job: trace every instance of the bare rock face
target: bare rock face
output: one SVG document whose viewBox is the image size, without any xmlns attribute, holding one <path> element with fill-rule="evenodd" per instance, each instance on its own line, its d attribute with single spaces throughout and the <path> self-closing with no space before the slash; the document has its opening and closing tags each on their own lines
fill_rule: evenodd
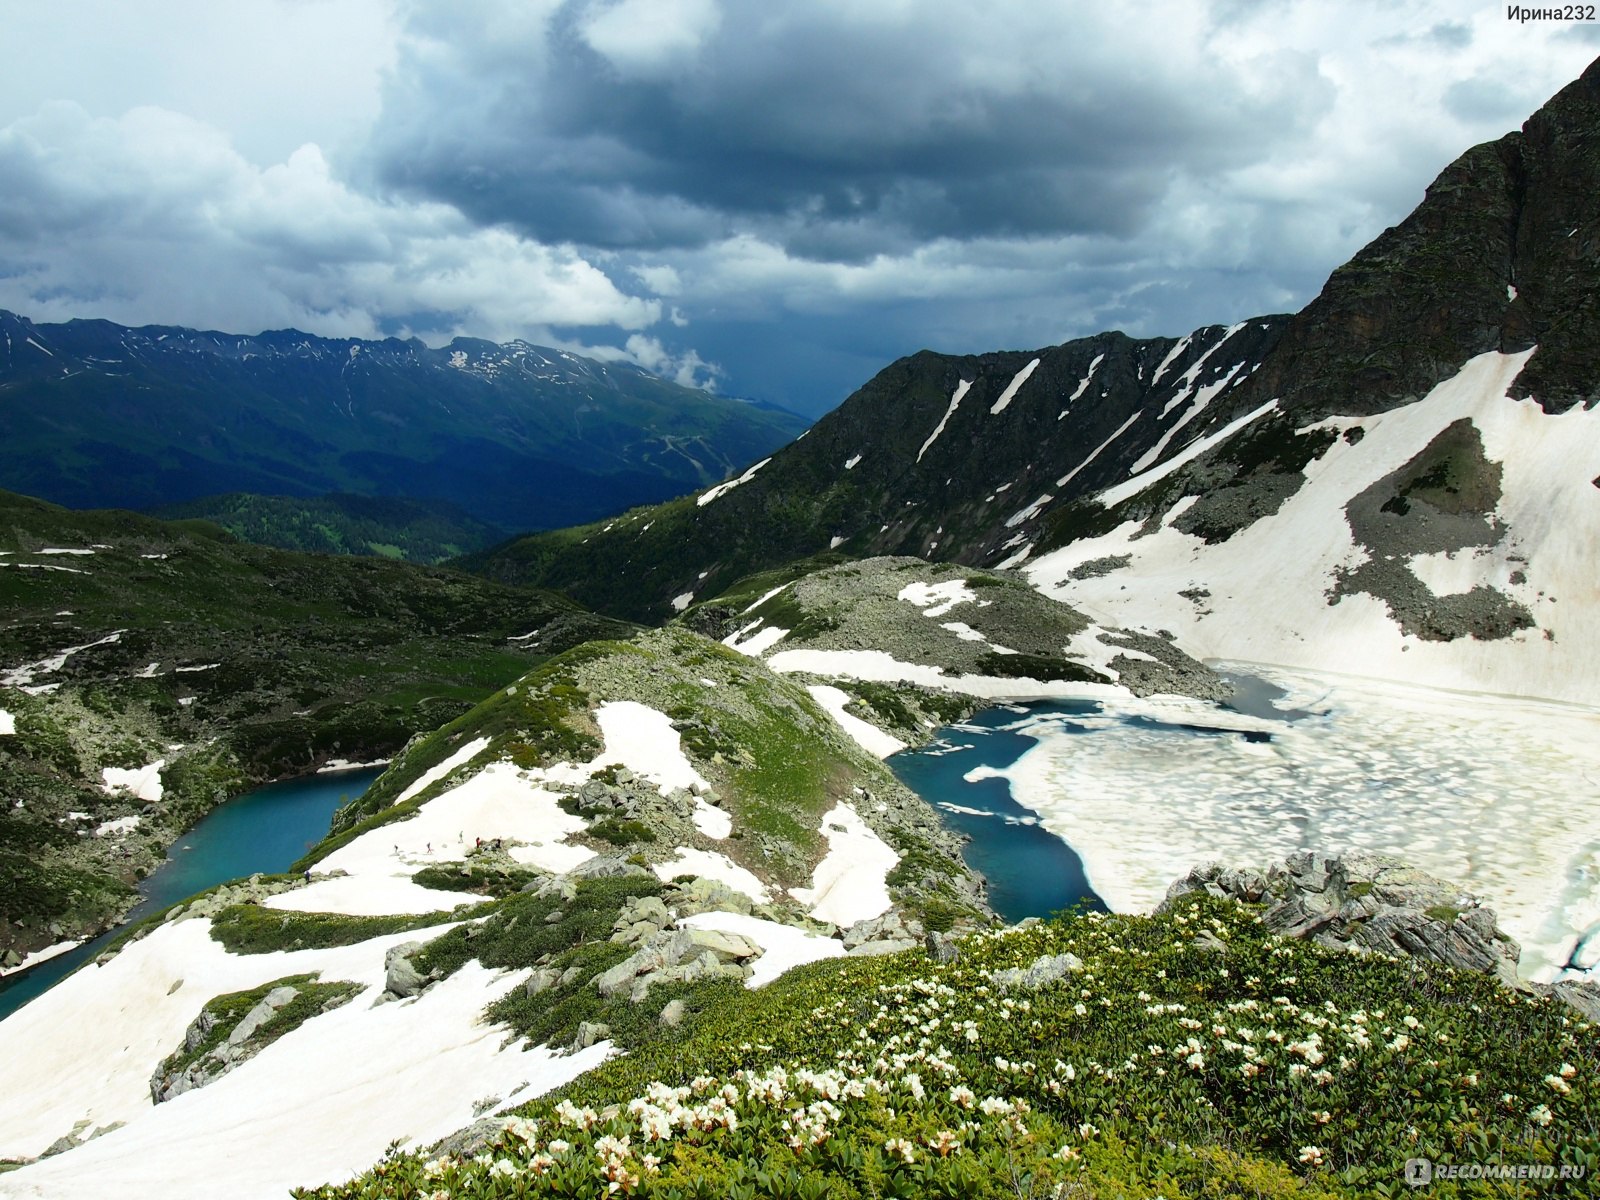
<svg viewBox="0 0 1600 1200">
<path fill-rule="evenodd" d="M 1495 912 L 1459 887 L 1386 856 L 1362 853 L 1333 858 L 1307 851 L 1261 870 L 1209 864 L 1195 869 L 1172 885 L 1159 913 L 1194 891 L 1264 905 L 1263 922 L 1272 932 L 1334 948 L 1434 961 L 1457 969 L 1495 975 L 1508 984 L 1516 985 L 1520 946 L 1498 926 Z"/>
</svg>

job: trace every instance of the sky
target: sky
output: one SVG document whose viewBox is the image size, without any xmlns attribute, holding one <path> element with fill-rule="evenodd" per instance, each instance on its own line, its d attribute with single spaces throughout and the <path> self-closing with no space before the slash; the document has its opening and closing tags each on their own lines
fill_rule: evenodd
<svg viewBox="0 0 1600 1200">
<path fill-rule="evenodd" d="M 310 0 L 0 0 L 7 63 L 0 75 L 0 306 L 43 322 L 82 317 L 249 332 L 290 326 L 333 337 L 517 338 L 642 365 L 679 381 L 819 415 L 896 358 L 926 348 L 955 353 L 1037 348 L 1110 328 L 1151 337 L 1303 306 L 1338 264 L 1412 209 L 1433 177 L 1465 148 L 1512 130 L 1600 54 L 1600 25 L 1508 20 L 1505 4 L 1442 0 L 1146 0 L 1137 6 L 1067 0 Z"/>
</svg>

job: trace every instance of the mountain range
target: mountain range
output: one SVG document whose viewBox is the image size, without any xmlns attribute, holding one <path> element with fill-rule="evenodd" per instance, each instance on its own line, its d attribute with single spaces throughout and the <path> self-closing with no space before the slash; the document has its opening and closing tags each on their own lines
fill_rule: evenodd
<svg viewBox="0 0 1600 1200">
<path fill-rule="evenodd" d="M 1123 626 L 1168 630 L 1195 653 L 1412 677 L 1450 686 L 1589 700 L 1598 695 L 1577 664 L 1593 649 L 1600 616 L 1584 562 L 1600 531 L 1600 444 L 1593 407 L 1600 396 L 1600 232 L 1592 209 L 1600 178 L 1593 132 L 1600 120 L 1600 70 L 1593 66 L 1512 134 L 1469 150 L 1440 174 L 1416 210 L 1338 269 L 1306 309 L 1150 340 L 1105 333 L 1034 351 L 955 356 L 925 351 L 890 365 L 797 441 L 710 490 L 572 530 L 545 532 L 466 558 L 463 565 L 494 577 L 557 587 L 603 612 L 657 621 L 753 572 L 798 559 L 895 554 L 1025 570 L 1038 584 Z"/>
<path fill-rule="evenodd" d="M 28 790 L 0 826 L 13 870 L 82 929 L 92 846 L 168 834 L 211 800 L 250 772 L 381 751 L 393 762 L 290 873 L 225 884 L 163 910 L 0 1026 L 0 1055 L 22 1081 L 0 1104 L 1 1192 L 28 1197 L 275 1195 L 333 1198 L 626 1194 L 667 1200 L 1085 1195 L 1390 1197 L 1438 1172 L 1447 1195 L 1504 1195 L 1538 1179 L 1580 1196 L 1600 1166 L 1600 845 L 1593 818 L 1600 509 L 1600 62 L 1510 135 L 1460 156 L 1407 219 L 1360 251 L 1304 310 L 1143 340 L 1109 332 L 1046 349 L 903 358 L 786 446 L 696 462 L 694 492 L 460 557 L 449 571 L 250 548 L 203 521 L 163 522 L 0 495 L 0 587 L 16 617 L 0 630 L 0 754 Z M 1113 913 L 1075 911 L 1003 929 L 957 835 L 882 762 L 908 745 L 946 756 L 995 734 L 1008 749 L 959 779 L 1006 790 L 1019 813 L 941 808 L 1070 842 Z M 464 342 L 447 351 L 269 335 L 234 347 L 290 379 L 320 379 L 317 407 L 363 370 L 453 380 L 439 405 L 548 369 L 573 393 L 612 369 Z M 134 396 L 66 343 L 101 328 L 15 323 L 31 387 Z M 426 468 L 423 433 L 352 384 L 341 413 L 407 429 L 422 479 L 464 471 L 479 444 L 461 437 Z M 248 462 L 237 425 L 212 458 L 148 428 L 145 467 Z M 306 457 L 382 474 L 371 453 L 305 436 Z M 219 335 L 173 334 L 177 353 L 228 364 Z M 37 903 L 13 944 L 32 951 L 54 938 Z M 1227 659 L 1259 665 L 1256 695 L 1230 694 Z M 288 453 L 255 465 L 263 491 L 286 491 Z M 1254 856 L 1190 870 L 1220 843 Z M 86 487 L 110 443 L 69 464 Z M 41 846 L 60 873 L 23 870 Z M 50 405 L 21 427 L 45 440 Z M 968 720 L 999 705 L 1003 728 Z"/>
<path fill-rule="evenodd" d="M 43 325 L 0 311 L 0 486 L 73 507 L 155 508 L 224 493 L 303 496 L 344 493 L 448 502 L 493 527 L 515 530 L 567 525 L 715 481 L 731 468 L 784 444 L 808 424 L 790 412 L 680 386 L 625 362 L 603 363 L 549 347 L 459 338 L 435 350 L 416 340 L 331 339 L 285 330 L 246 336 L 159 326 L 130 328 L 95 319 Z"/>
</svg>

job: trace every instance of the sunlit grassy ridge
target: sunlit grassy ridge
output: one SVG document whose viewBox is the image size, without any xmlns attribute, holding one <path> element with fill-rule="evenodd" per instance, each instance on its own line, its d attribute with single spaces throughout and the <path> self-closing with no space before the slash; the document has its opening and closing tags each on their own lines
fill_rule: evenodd
<svg viewBox="0 0 1600 1200">
<path fill-rule="evenodd" d="M 488 1149 L 474 1157 L 395 1155 L 358 1180 L 298 1194 L 333 1198 L 488 1196 L 794 1197 L 1361 1196 L 1404 1194 L 1404 1161 L 1527 1164 L 1593 1172 L 1600 1164 L 1600 1047 L 1595 1030 L 1558 1003 L 1506 991 L 1488 979 L 1410 962 L 1361 958 L 1267 935 L 1247 908 L 1198 898 L 1161 917 L 1086 916 L 964 940 L 959 962 L 937 965 L 921 953 L 817 963 L 698 1017 L 680 1041 L 652 1044 L 525 1108 Z M 1069 953 L 1082 965 L 1038 990 L 1000 987 L 990 973 Z M 1429 1195 L 1517 1195 L 1515 1182 L 1437 1182 Z M 1557 1178 L 1541 1194 L 1586 1194 Z"/>
</svg>

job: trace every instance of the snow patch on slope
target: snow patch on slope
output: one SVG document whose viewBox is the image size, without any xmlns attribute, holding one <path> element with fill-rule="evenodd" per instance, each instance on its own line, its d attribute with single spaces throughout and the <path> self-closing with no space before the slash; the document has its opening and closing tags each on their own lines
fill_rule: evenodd
<svg viewBox="0 0 1600 1200">
<path fill-rule="evenodd" d="M 997 415 L 1006 409 L 1040 363 L 1040 358 L 1034 358 L 1015 375 L 992 406 L 990 410 L 991 415 Z"/>
<path fill-rule="evenodd" d="M 842 802 L 823 817 L 821 830 L 828 843 L 829 851 L 814 870 L 811 888 L 790 888 L 790 895 L 809 907 L 810 916 L 845 927 L 880 915 L 892 907 L 885 876 L 899 863 L 899 855 L 865 824 L 850 804 Z"/>
<path fill-rule="evenodd" d="M 741 476 L 717 485 L 701 495 L 697 499 L 697 506 L 702 507 L 737 487 L 751 480 L 757 472 L 773 460 L 769 457 L 758 462 L 746 470 Z"/>
<path fill-rule="evenodd" d="M 881 760 L 906 748 L 906 743 L 847 711 L 846 707 L 852 698 L 839 689 L 828 685 L 810 685 L 807 690 L 857 744 Z"/>
<path fill-rule="evenodd" d="M 1531 352 L 1480 354 L 1414 404 L 1361 419 L 1366 435 L 1354 443 L 1340 439 L 1304 470 L 1308 481 L 1277 510 L 1225 541 L 1210 545 L 1165 523 L 1145 537 L 1134 522 L 1046 555 L 1025 568 L 1035 587 L 1077 606 L 1104 625 L 1171 630 L 1194 657 L 1273 663 L 1465 690 L 1600 703 L 1600 686 L 1585 665 L 1600 656 L 1600 602 L 1593 585 L 1593 550 L 1600 528 L 1600 411 L 1577 406 L 1560 414 L 1546 413 L 1536 401 L 1511 399 L 1506 392 Z M 1538 627 L 1496 640 L 1425 641 L 1403 634 L 1383 602 L 1362 593 L 1326 600 L 1340 570 L 1364 562 L 1368 552 L 1354 541 L 1344 510 L 1348 501 L 1416 457 L 1447 427 L 1461 418 L 1473 421 L 1488 459 L 1502 465 L 1501 496 L 1494 516 L 1509 532 L 1491 551 L 1423 565 L 1435 580 L 1459 591 L 1474 580 L 1498 588 L 1529 608 Z M 1090 560 L 1123 555 L 1130 564 L 1100 577 L 1072 579 L 1073 570 Z M 1107 504 L 1152 481 L 1148 475 L 1100 494 Z M 1197 589 L 1211 593 L 1201 607 L 1178 593 Z"/>
<path fill-rule="evenodd" d="M 956 389 L 943 416 L 936 427 L 923 444 L 916 457 L 919 463 L 927 451 L 945 430 L 948 421 L 957 409 L 961 401 L 971 386 L 972 380 L 960 380 Z"/>
</svg>

